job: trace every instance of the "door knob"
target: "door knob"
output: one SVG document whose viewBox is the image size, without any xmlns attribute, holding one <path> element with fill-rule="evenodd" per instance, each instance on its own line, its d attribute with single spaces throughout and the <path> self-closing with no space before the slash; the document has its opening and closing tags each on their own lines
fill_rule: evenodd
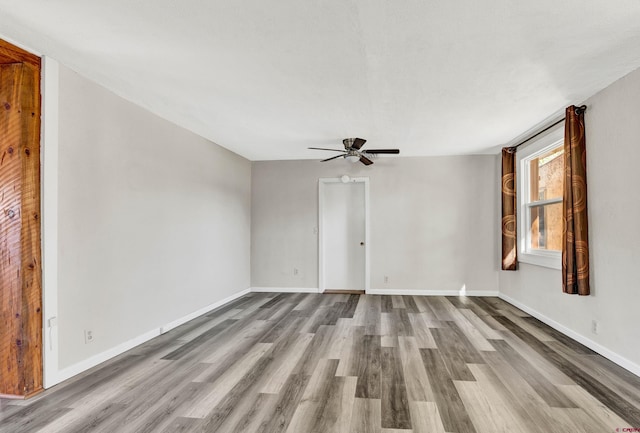
<svg viewBox="0 0 640 433">
<path fill-rule="evenodd" d="M 363 246 L 364 244 L 364 242 L 360 242 L 360 245 Z"/>
</svg>

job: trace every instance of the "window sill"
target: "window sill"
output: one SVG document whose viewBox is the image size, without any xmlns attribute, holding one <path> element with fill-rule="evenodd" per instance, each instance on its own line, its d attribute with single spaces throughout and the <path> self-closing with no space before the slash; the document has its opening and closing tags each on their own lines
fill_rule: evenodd
<svg viewBox="0 0 640 433">
<path fill-rule="evenodd" d="M 520 253 L 518 257 L 518 262 L 544 267 L 554 269 L 561 270 L 562 268 L 561 254 L 542 254 Z"/>
</svg>

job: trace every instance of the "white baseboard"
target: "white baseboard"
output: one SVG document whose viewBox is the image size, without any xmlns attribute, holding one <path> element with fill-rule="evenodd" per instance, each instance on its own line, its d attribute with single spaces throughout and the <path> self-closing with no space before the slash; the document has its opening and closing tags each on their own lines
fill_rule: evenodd
<svg viewBox="0 0 640 433">
<path fill-rule="evenodd" d="M 160 335 L 160 329 L 154 329 L 116 346 L 61 370 L 59 370 L 56 376 L 56 384 L 66 380 L 100 364 L 125 352 L 156 337 Z"/>
<path fill-rule="evenodd" d="M 499 291 L 469 291 L 447 290 L 417 290 L 395 289 L 368 289 L 365 294 L 380 295 L 395 295 L 430 296 L 467 296 L 471 297 L 478 296 L 498 296 Z"/>
<path fill-rule="evenodd" d="M 133 338 L 105 351 L 58 371 L 56 375 L 52 378 L 50 386 L 57 384 L 81 373 L 121 354 L 185 323 L 209 312 L 234 300 L 249 293 L 251 289 L 245 289 L 228 297 L 207 306 L 180 318 L 160 327 Z"/>
<path fill-rule="evenodd" d="M 613 362 L 636 375 L 640 377 L 640 366 L 605 347 L 576 332 L 535 310 L 500 292 L 498 296 L 505 301 L 511 304 L 541 321 L 560 332 L 575 340 Z"/>
<path fill-rule="evenodd" d="M 319 288 L 307 288 L 275 287 L 251 287 L 250 290 L 252 292 L 270 292 L 293 293 L 319 293 Z"/>
<path fill-rule="evenodd" d="M 497 297 L 499 293 L 498 291 L 485 291 L 441 290 L 418 290 L 396 289 L 368 289 L 365 294 L 378 295 L 403 295 L 426 296 L 467 296 L 471 297 L 478 296 L 492 296 Z M 302 288 L 280 287 L 253 287 L 249 291 L 254 292 L 294 293 L 319 293 L 319 288 Z"/>
</svg>

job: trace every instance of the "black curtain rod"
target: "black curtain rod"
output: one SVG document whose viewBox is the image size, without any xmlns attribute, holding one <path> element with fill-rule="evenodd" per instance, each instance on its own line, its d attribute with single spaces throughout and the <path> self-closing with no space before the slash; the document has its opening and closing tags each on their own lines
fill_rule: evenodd
<svg viewBox="0 0 640 433">
<path fill-rule="evenodd" d="M 517 148 L 550 129 L 564 121 L 565 121 L 566 117 L 564 117 L 559 120 L 543 129 L 532 136 L 522 141 L 518 144 L 514 146 L 510 147 L 513 149 L 517 149 Z M 577 115 L 578 115 L 586 111 L 587 107 L 586 105 L 583 105 L 575 108 L 575 111 Z"/>
</svg>

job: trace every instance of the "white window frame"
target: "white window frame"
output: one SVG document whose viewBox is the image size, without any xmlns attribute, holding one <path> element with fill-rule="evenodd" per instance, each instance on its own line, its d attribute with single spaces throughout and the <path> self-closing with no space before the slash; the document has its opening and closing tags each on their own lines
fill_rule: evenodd
<svg viewBox="0 0 640 433">
<path fill-rule="evenodd" d="M 564 136 L 564 121 L 543 135 L 537 138 L 524 148 L 518 150 L 516 155 L 517 163 L 516 167 L 518 207 L 518 260 L 523 263 L 556 269 L 561 269 L 561 252 L 529 248 L 531 234 L 529 230 L 530 224 L 530 212 L 531 204 L 529 175 L 530 167 L 530 161 L 544 154 L 553 148 L 563 144 Z M 554 203 L 562 203 L 562 197 L 548 200 L 536 201 L 535 206 Z"/>
</svg>

